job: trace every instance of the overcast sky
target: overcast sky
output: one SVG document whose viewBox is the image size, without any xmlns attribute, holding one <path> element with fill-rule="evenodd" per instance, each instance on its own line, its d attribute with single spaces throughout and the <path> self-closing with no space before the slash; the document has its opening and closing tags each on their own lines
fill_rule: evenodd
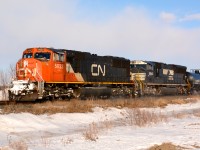
<svg viewBox="0 0 200 150">
<path fill-rule="evenodd" d="M 111 0 L 0 0 L 0 61 L 1 65 L 0 69 L 6 69 L 11 64 L 15 64 L 17 60 L 21 58 L 22 53 L 26 48 L 35 47 L 50 47 L 66 49 L 72 49 L 82 51 L 86 51 L 100 55 L 112 55 L 121 57 L 125 57 L 131 60 L 150 60 L 174 64 L 184 65 L 188 67 L 188 70 L 194 68 L 200 68 L 200 61 L 199 57 L 200 51 L 200 0 Z"/>
</svg>

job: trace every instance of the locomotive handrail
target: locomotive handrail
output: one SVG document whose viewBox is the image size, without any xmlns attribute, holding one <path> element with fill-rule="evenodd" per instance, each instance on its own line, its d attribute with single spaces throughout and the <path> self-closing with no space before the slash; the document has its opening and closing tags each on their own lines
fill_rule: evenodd
<svg viewBox="0 0 200 150">
<path fill-rule="evenodd" d="M 44 81 L 44 80 L 38 71 L 38 67 L 36 62 L 36 73 L 42 81 L 43 83 Z M 38 81 L 38 80 L 37 79 L 37 81 Z"/>
</svg>

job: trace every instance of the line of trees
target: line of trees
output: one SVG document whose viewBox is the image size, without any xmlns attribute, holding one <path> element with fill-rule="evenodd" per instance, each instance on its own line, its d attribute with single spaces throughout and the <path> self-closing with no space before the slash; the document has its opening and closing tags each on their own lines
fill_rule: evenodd
<svg viewBox="0 0 200 150">
<path fill-rule="evenodd" d="M 1 99 L 4 100 L 8 99 L 8 89 L 10 84 L 13 78 L 14 79 L 16 76 L 16 70 L 15 65 L 11 64 L 7 70 L 0 70 L 0 87 L 1 95 Z"/>
</svg>

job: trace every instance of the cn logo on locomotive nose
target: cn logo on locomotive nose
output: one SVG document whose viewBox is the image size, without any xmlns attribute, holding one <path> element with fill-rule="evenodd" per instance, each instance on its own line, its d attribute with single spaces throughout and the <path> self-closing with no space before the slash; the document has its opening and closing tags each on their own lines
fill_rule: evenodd
<svg viewBox="0 0 200 150">
<path fill-rule="evenodd" d="M 92 76 L 99 76 L 100 74 L 101 73 L 104 77 L 105 75 L 106 72 L 105 71 L 105 65 L 103 65 L 103 69 L 101 65 L 96 64 L 92 64 L 91 66 L 91 70 Z"/>
<path fill-rule="evenodd" d="M 28 67 L 28 61 L 26 60 L 24 60 L 24 67 Z"/>
</svg>

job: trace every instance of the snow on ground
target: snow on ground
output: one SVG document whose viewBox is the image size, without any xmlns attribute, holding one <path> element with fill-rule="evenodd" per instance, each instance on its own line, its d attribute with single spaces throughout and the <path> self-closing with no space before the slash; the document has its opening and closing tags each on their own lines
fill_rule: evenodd
<svg viewBox="0 0 200 150">
<path fill-rule="evenodd" d="M 161 144 L 165 142 L 171 142 L 176 145 L 180 145 L 189 149 L 200 149 L 200 102 L 181 105 L 169 105 L 165 108 L 157 108 L 141 109 L 143 110 L 160 113 L 171 117 L 166 121 L 160 122 L 156 124 L 151 124 L 141 127 L 128 123 L 127 118 L 130 110 L 126 108 L 121 109 L 113 108 L 104 109 L 98 107 L 94 108 L 94 112 L 90 113 L 62 113 L 51 115 L 35 115 L 27 113 L 16 114 L 0 115 L 0 147 L 13 149 L 17 148 L 21 145 L 21 150 L 24 146 L 32 150 L 62 150 L 69 149 L 86 150 L 90 149 L 99 150 L 105 150 L 112 149 L 119 150 L 123 149 L 130 150 L 141 150 L 146 149 L 156 144 Z M 89 125 L 95 124 L 99 125 L 96 130 L 100 131 L 96 135 L 96 140 L 91 140 L 85 139 L 84 133 L 89 130 Z M 107 127 L 101 127 L 104 123 Z M 199 115 L 194 115 L 197 111 Z"/>
</svg>

